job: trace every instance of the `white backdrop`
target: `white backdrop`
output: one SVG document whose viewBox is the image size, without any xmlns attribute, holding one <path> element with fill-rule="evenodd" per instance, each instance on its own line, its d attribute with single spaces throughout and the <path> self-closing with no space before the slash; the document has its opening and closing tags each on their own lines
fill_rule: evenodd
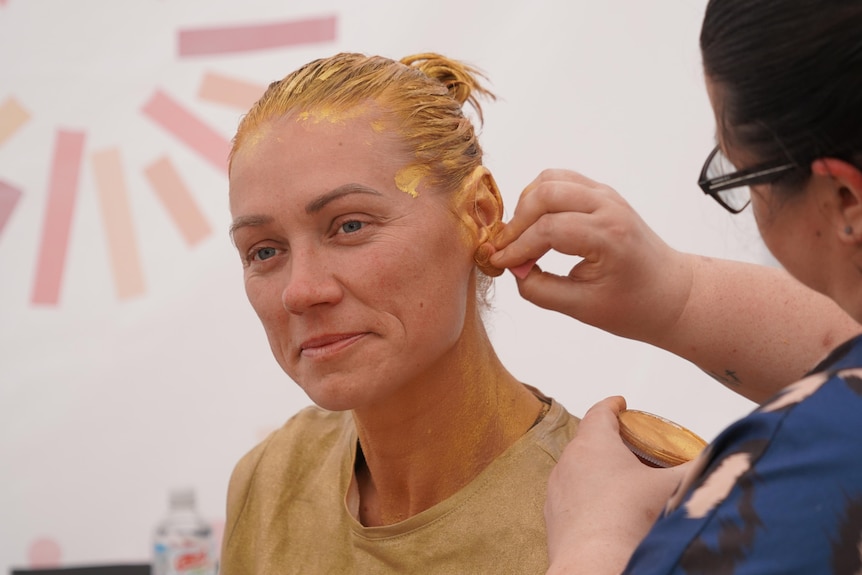
<svg viewBox="0 0 862 575">
<path fill-rule="evenodd" d="M 499 101 L 487 104 L 483 141 L 487 158 L 511 210 L 522 188 L 545 167 L 574 168 L 617 188 L 672 246 L 713 256 L 769 261 L 748 216 L 732 218 L 699 192 L 694 180 L 713 142 L 713 124 L 700 73 L 697 39 L 705 0 L 573 0 L 516 2 L 439 0 L 433 3 L 375 0 L 244 0 L 0 0 L 0 574 L 15 566 L 149 561 L 150 530 L 165 512 L 170 487 L 193 485 L 201 512 L 217 526 L 223 525 L 226 484 L 234 463 L 262 437 L 309 401 L 276 365 L 242 288 L 240 261 L 229 242 L 225 173 L 210 160 L 232 135 L 248 94 L 313 58 L 348 50 L 396 57 L 432 50 L 472 63 L 486 72 Z M 499 277 L 489 326 L 501 357 L 514 374 L 560 400 L 576 415 L 607 394 L 624 393 L 631 407 L 660 413 L 711 439 L 726 423 L 752 408 L 691 365 L 660 350 L 611 336 L 520 300 L 510 275 Z M 224 28 L 283 25 L 295 44 L 239 51 Z M 189 54 L 196 32 L 210 30 L 223 50 L 198 46 L 205 53 Z M 542 267 L 563 271 L 567 262 L 551 257 Z M 165 186 L 186 205 L 162 201 Z M 153 183 L 157 166 L 175 180 Z"/>
</svg>

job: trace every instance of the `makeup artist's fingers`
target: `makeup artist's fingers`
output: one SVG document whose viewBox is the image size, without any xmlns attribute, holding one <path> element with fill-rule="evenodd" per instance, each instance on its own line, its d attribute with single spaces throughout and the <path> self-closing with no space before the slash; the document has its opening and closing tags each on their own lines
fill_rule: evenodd
<svg viewBox="0 0 862 575">
<path fill-rule="evenodd" d="M 576 172 L 565 170 L 545 170 L 532 182 L 522 192 L 512 218 L 494 242 L 496 248 L 501 249 L 505 247 L 525 230 L 535 223 L 538 218 L 547 213 L 572 212 L 590 213 L 599 207 L 609 193 L 616 194 L 611 189 L 595 182 Z"/>
<path fill-rule="evenodd" d="M 528 193 L 529 191 L 545 182 L 564 181 L 581 184 L 586 187 L 604 186 L 599 182 L 595 181 L 581 173 L 568 169 L 552 169 L 544 169 L 525 189 L 522 193 L 522 197 Z"/>
<path fill-rule="evenodd" d="M 556 183 L 537 190 L 517 206 L 516 213 L 495 242 L 496 252 L 491 261 L 498 267 L 510 267 L 518 265 L 531 258 L 537 259 L 552 249 L 570 255 L 584 256 L 586 251 L 605 241 L 603 236 L 613 231 L 610 227 L 622 219 L 615 214 L 620 211 L 616 201 L 599 194 L 594 190 L 583 188 L 578 185 Z"/>
<path fill-rule="evenodd" d="M 526 300 L 542 308 L 562 313 L 577 319 L 583 318 L 585 314 L 581 311 L 588 308 L 592 298 L 591 294 L 580 286 L 577 281 L 567 276 L 561 276 L 543 271 L 535 265 L 523 279 L 519 279 L 517 284 L 520 295 Z"/>
<path fill-rule="evenodd" d="M 602 236 L 594 228 L 594 219 L 590 215 L 575 211 L 559 211 L 561 212 L 543 213 L 533 221 L 531 225 L 522 231 L 503 248 L 498 250 L 491 258 L 493 265 L 502 268 L 511 268 L 530 260 L 536 261 L 549 251 L 554 250 L 568 255 L 586 257 L 594 248 L 596 243 L 603 241 Z"/>
<path fill-rule="evenodd" d="M 496 251 L 490 262 L 498 268 L 508 268 L 520 279 L 529 273 L 533 263 L 550 250 L 589 258 L 589 252 L 597 250 L 606 237 L 612 236 L 621 225 L 626 225 L 637 216 L 621 196 L 611 188 L 597 183 L 577 173 L 563 170 L 546 170 L 525 191 L 516 207 L 514 215 L 494 242 Z"/>
<path fill-rule="evenodd" d="M 588 409 L 584 415 L 579 425 L 578 433 L 590 433 L 586 430 L 597 430 L 601 433 L 611 433 L 614 435 L 619 435 L 619 414 L 628 407 L 624 396 L 610 396 L 598 402 Z"/>
</svg>

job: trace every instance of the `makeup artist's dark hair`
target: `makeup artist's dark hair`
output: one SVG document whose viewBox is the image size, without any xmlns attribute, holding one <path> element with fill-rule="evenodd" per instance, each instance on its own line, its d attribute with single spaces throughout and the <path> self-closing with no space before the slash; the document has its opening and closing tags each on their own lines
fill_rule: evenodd
<svg viewBox="0 0 862 575">
<path fill-rule="evenodd" d="M 763 162 L 790 160 L 799 164 L 800 168 L 781 181 L 781 189 L 789 193 L 800 188 L 810 176 L 810 162 L 821 157 L 835 157 L 850 161 L 862 170 L 862 0 L 709 0 L 699 37 L 704 69 L 719 98 L 718 122 L 722 137 L 729 146 L 741 150 Z"/>
</svg>

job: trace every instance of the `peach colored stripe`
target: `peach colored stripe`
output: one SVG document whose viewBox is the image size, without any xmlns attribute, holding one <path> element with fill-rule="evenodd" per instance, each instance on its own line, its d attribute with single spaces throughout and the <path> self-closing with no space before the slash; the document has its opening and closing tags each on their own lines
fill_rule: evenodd
<svg viewBox="0 0 862 575">
<path fill-rule="evenodd" d="M 178 38 L 178 51 L 180 57 L 233 53 L 262 50 L 299 45 L 335 41 L 337 18 L 333 15 L 324 17 L 256 25 L 190 29 L 180 30 Z"/>
<path fill-rule="evenodd" d="M 57 305 L 59 298 L 59 294 L 67 253 L 72 218 L 77 194 L 81 160 L 84 144 L 84 133 L 58 130 L 56 138 L 49 185 L 47 201 L 33 292 L 31 298 L 33 304 Z"/>
<path fill-rule="evenodd" d="M 30 116 L 28 112 L 13 98 L 9 96 L 0 106 L 0 144 L 4 143 L 11 136 L 24 124 L 29 120 Z"/>
<path fill-rule="evenodd" d="M 3 231 L 14 209 L 22 194 L 19 189 L 1 180 L 0 181 L 0 236 L 2 236 Z"/>
<path fill-rule="evenodd" d="M 162 91 L 156 90 L 143 108 L 143 112 L 152 120 L 199 154 L 206 160 L 223 172 L 227 173 L 227 160 L 230 147 L 229 141 L 205 124 Z"/>
<path fill-rule="evenodd" d="M 153 187 L 157 196 L 163 204 L 189 245 L 195 245 L 211 233 L 211 229 L 206 219 L 198 207 L 194 199 L 185 185 L 175 167 L 167 157 L 162 157 L 145 168 L 145 174 Z"/>
<path fill-rule="evenodd" d="M 132 215 L 119 152 L 115 147 L 92 154 L 92 160 L 95 182 L 101 207 L 103 223 L 106 233 L 111 265 L 118 297 L 124 299 L 143 294 L 145 290 L 141 261 L 135 236 Z"/>
<path fill-rule="evenodd" d="M 206 72 L 203 78 L 198 94 L 201 99 L 238 108 L 244 111 L 249 109 L 263 93 L 265 88 L 259 85 L 227 77 L 211 72 Z"/>
</svg>

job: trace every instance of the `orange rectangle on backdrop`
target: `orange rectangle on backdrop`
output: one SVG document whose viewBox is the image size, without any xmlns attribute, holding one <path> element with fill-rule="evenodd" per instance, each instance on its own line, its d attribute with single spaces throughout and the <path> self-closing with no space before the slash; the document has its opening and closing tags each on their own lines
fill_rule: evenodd
<svg viewBox="0 0 862 575">
<path fill-rule="evenodd" d="M 0 104 L 0 144 L 4 143 L 10 137 L 22 126 L 29 120 L 30 115 L 14 98 L 10 97 Z"/>
<path fill-rule="evenodd" d="M 118 298 L 124 299 L 143 294 L 145 290 L 141 260 L 135 235 L 131 209 L 118 148 L 111 148 L 92 154 L 92 164 L 104 227 L 106 233 L 111 266 Z"/>
<path fill-rule="evenodd" d="M 198 94 L 201 99 L 237 108 L 243 111 L 248 110 L 260 97 L 264 93 L 265 88 L 256 84 L 235 79 L 215 73 L 207 72 L 203 77 Z"/>
<path fill-rule="evenodd" d="M 210 226 L 173 164 L 167 157 L 162 157 L 144 169 L 145 174 L 157 195 L 189 245 L 195 245 L 211 233 Z"/>
</svg>

